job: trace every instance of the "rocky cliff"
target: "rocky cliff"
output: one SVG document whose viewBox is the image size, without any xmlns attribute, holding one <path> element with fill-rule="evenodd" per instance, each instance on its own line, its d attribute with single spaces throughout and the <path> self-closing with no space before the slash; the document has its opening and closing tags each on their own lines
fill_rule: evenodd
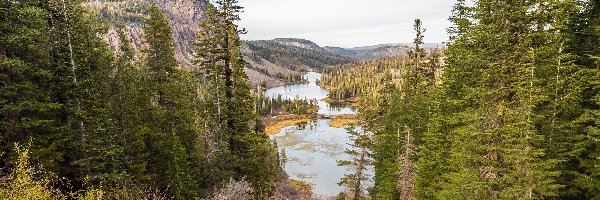
<svg viewBox="0 0 600 200">
<path fill-rule="evenodd" d="M 84 5 L 92 10 L 97 11 L 102 18 L 112 25 L 109 29 L 109 31 L 105 38 L 111 48 L 116 51 L 120 44 L 117 32 L 117 27 L 124 26 L 127 36 L 136 52 L 140 53 L 140 50 L 145 48 L 143 26 L 143 22 L 150 6 L 153 4 L 160 8 L 168 18 L 173 31 L 173 38 L 177 59 L 183 68 L 189 69 L 192 67 L 191 62 L 192 51 L 191 46 L 195 38 L 198 31 L 198 24 L 203 17 L 207 1 L 205 0 L 94 0 Z"/>
</svg>

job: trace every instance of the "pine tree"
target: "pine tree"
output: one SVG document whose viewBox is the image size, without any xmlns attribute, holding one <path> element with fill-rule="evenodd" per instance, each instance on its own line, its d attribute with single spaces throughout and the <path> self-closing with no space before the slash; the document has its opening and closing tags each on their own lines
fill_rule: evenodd
<svg viewBox="0 0 600 200">
<path fill-rule="evenodd" d="M 157 7 L 153 6 L 145 28 L 146 36 L 149 47 L 147 53 L 146 71 L 148 78 L 145 82 L 147 86 L 146 90 L 150 95 L 151 106 L 150 121 L 151 133 L 148 137 L 146 145 L 149 153 L 153 155 L 149 160 L 147 170 L 160 187 L 169 188 L 170 193 L 177 199 L 186 199 L 196 196 L 201 191 L 198 187 L 200 164 L 202 144 L 195 125 L 196 116 L 193 109 L 196 96 L 192 77 L 189 73 L 179 70 L 175 56 L 171 34 L 171 28 L 165 16 Z"/>
<path fill-rule="evenodd" d="M 431 102 L 431 117 L 430 122 L 427 127 L 429 130 L 422 134 L 418 152 L 417 171 L 418 175 L 415 180 L 415 195 L 416 199 L 443 199 L 445 198 L 436 196 L 437 192 L 443 189 L 441 183 L 446 182 L 444 174 L 451 172 L 448 161 L 450 154 L 449 136 L 446 134 L 450 124 L 455 123 L 450 116 L 445 113 L 451 113 L 448 109 L 452 103 L 445 101 L 444 97 L 446 89 L 442 88 L 433 88 L 431 99 L 436 99 Z"/>
<path fill-rule="evenodd" d="M 149 113 L 143 112 L 151 107 L 149 97 L 142 88 L 144 88 L 142 76 L 142 72 L 139 67 L 140 63 L 134 61 L 133 53 L 129 41 L 126 37 L 124 27 L 119 27 L 119 38 L 121 43 L 120 50 L 120 54 L 117 59 L 114 75 L 111 87 L 113 93 L 111 105 L 115 126 L 116 131 L 119 136 L 115 141 L 119 141 L 118 144 L 122 146 L 124 155 L 120 158 L 120 162 L 124 163 L 127 175 L 132 177 L 133 181 L 146 182 L 149 178 L 146 173 L 147 164 L 149 155 L 145 151 L 146 146 L 145 141 L 146 137 L 150 134 L 150 127 L 148 122 L 144 119 Z"/>
<path fill-rule="evenodd" d="M 568 24 L 561 27 L 561 33 L 565 34 L 567 38 L 564 47 L 565 54 L 573 60 L 576 67 L 567 68 L 562 70 L 564 75 L 559 77 L 567 90 L 560 90 L 558 116 L 557 114 L 559 133 L 564 137 L 558 137 L 557 140 L 562 148 L 556 148 L 557 155 L 565 161 L 558 165 L 561 172 L 560 183 L 565 185 L 560 194 L 560 198 L 567 199 L 598 199 L 600 185 L 598 165 L 600 162 L 597 158 L 600 154 L 598 142 L 594 138 L 598 138 L 598 112 L 599 108 L 598 99 L 599 90 L 598 82 L 600 67 L 599 57 L 600 53 L 600 18 L 600 3 L 596 1 L 582 1 L 571 16 L 567 13 L 562 13 L 562 17 L 570 20 Z M 567 67 L 574 64 L 566 62 Z"/>
<path fill-rule="evenodd" d="M 459 17 L 454 20 L 457 25 L 458 34 L 453 39 L 453 43 L 449 48 L 444 84 L 452 90 L 447 100 L 461 104 L 456 111 L 448 114 L 459 121 L 448 130 L 452 147 L 449 162 L 452 172 L 444 174 L 450 181 L 443 184 L 444 189 L 437 195 L 441 198 L 460 198 L 467 197 L 477 199 L 519 198 L 540 198 L 556 195 L 558 185 L 553 182 L 557 173 L 552 170 L 556 161 L 551 159 L 543 159 L 544 149 L 539 145 L 544 135 L 536 130 L 535 123 L 540 117 L 535 111 L 535 107 L 542 99 L 540 92 L 539 77 L 532 46 L 533 38 L 529 28 L 536 24 L 530 10 L 533 2 L 520 1 L 516 2 L 478 1 L 473 8 L 460 3 L 455 12 Z"/>
<path fill-rule="evenodd" d="M 213 160 L 221 173 L 220 181 L 225 181 L 232 177 L 226 172 L 233 172 L 237 178 L 244 177 L 253 184 L 257 197 L 264 198 L 270 195 L 272 184 L 276 177 L 277 164 L 276 154 L 268 138 L 264 133 L 264 128 L 259 121 L 254 104 L 255 100 L 251 93 L 247 77 L 244 71 L 245 62 L 240 51 L 241 42 L 238 35 L 246 32 L 243 30 L 239 30 L 235 22 L 239 20 L 239 13 L 242 9 L 235 0 L 217 1 L 218 8 L 207 6 L 207 19 L 200 24 L 201 30 L 196 46 L 197 52 L 196 64 L 200 66 L 201 72 L 210 85 L 208 91 L 210 95 L 206 106 L 208 117 L 217 120 L 209 130 L 209 142 L 214 143 L 221 149 L 220 159 L 224 158 L 227 160 Z"/>
<path fill-rule="evenodd" d="M 10 148 L 13 143 L 25 144 L 27 140 L 32 140 L 31 156 L 33 160 L 42 164 L 49 170 L 53 172 L 59 172 L 63 158 L 67 152 L 64 147 L 69 136 L 64 132 L 66 127 L 56 117 L 63 105 L 52 98 L 52 87 L 54 79 L 51 54 L 46 50 L 52 44 L 52 39 L 48 33 L 50 28 L 48 22 L 50 15 L 50 5 L 34 1 L 1 1 L 0 6 L 0 66 L 0 150 L 5 153 L 0 156 L 0 168 L 8 169 L 11 165 L 8 157 L 15 154 Z"/>
<path fill-rule="evenodd" d="M 415 199 L 415 181 L 417 174 L 416 165 L 418 152 L 418 148 L 422 135 L 427 132 L 431 114 L 431 96 L 430 92 L 434 84 L 435 80 L 430 78 L 430 67 L 424 65 L 423 61 L 426 56 L 425 51 L 420 48 L 424 38 L 422 24 L 420 20 L 415 20 L 414 28 L 416 35 L 414 42 L 416 48 L 408 55 L 411 59 L 409 63 L 402 68 L 401 82 L 396 93 L 392 94 L 391 103 L 384 112 L 383 119 L 379 121 L 380 130 L 377 131 L 375 137 L 374 157 L 376 161 L 375 168 L 375 187 L 374 194 L 377 198 L 388 199 Z"/>
<path fill-rule="evenodd" d="M 198 66 L 197 76 L 202 83 L 204 99 L 201 106 L 202 115 L 207 121 L 204 137 L 205 143 L 207 144 L 206 155 L 204 159 L 207 166 L 206 173 L 211 174 L 208 181 L 211 187 L 219 186 L 223 182 L 228 181 L 232 176 L 231 164 L 228 159 L 231 158 L 229 144 L 231 130 L 228 125 L 226 112 L 229 107 L 228 100 L 225 96 L 225 90 L 229 90 L 224 84 L 224 79 L 223 72 L 225 67 L 223 59 L 228 56 L 228 47 L 224 45 L 224 35 L 228 34 L 227 29 L 223 29 L 223 25 L 217 9 L 210 3 L 206 8 L 205 18 L 200 24 L 200 31 L 197 39 L 194 45 L 196 54 L 194 64 Z"/>
<path fill-rule="evenodd" d="M 354 126 L 350 126 L 346 128 L 352 143 L 348 144 L 352 147 L 344 152 L 353 157 L 353 160 L 338 160 L 338 166 L 348 167 L 352 170 L 352 174 L 347 174 L 342 178 L 338 184 L 338 185 L 347 187 L 348 194 L 343 195 L 348 199 L 357 200 L 366 198 L 365 193 L 365 183 L 368 179 L 366 172 L 367 167 L 371 165 L 372 161 L 370 157 L 369 148 L 372 142 L 370 133 L 365 130 L 357 130 L 358 128 Z"/>
<path fill-rule="evenodd" d="M 121 156 L 122 151 L 119 146 L 111 144 L 116 137 L 110 113 L 110 91 L 109 82 L 113 61 L 113 57 L 103 40 L 98 36 L 106 31 L 105 27 L 93 19 L 95 16 L 83 8 L 78 1 L 55 1 L 50 3 L 50 10 L 51 16 L 47 19 L 50 27 L 47 33 L 53 39 L 48 48 L 52 58 L 52 69 L 53 79 L 49 89 L 53 93 L 49 96 L 55 101 L 63 105 L 54 117 L 69 128 L 60 130 L 69 137 L 63 140 L 66 154 L 61 158 L 59 175 L 76 181 L 73 190 L 83 186 L 78 181 L 89 178 L 93 184 L 103 181 L 111 182 L 121 177 L 121 163 L 113 161 Z"/>
</svg>

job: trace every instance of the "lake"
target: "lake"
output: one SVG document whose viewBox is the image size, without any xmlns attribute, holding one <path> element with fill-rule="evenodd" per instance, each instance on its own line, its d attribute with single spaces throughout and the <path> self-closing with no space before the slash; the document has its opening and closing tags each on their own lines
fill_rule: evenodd
<svg viewBox="0 0 600 200">
<path fill-rule="evenodd" d="M 277 141 L 280 149 L 285 149 L 286 155 L 288 160 L 285 166 L 285 170 L 291 179 L 304 181 L 313 185 L 313 193 L 317 196 L 334 196 L 343 191 L 344 187 L 336 185 L 342 177 L 349 172 L 346 168 L 337 166 L 337 160 L 348 160 L 352 158 L 344 152 L 349 146 L 350 141 L 348 132 L 343 128 L 330 127 L 329 124 L 330 119 L 318 119 L 309 123 L 287 127 L 283 128 L 279 134 L 270 137 Z M 284 98 L 288 98 L 317 99 L 319 108 L 318 113 L 324 115 L 355 114 L 357 109 L 345 106 L 332 106 L 321 100 L 327 97 L 328 91 L 315 83 L 322 75 L 314 72 L 309 72 L 304 76 L 308 80 L 308 84 L 298 84 L 274 88 L 267 90 L 266 95 L 272 97 L 276 97 L 280 95 Z M 372 170 L 370 170 L 366 173 L 372 174 Z"/>
</svg>

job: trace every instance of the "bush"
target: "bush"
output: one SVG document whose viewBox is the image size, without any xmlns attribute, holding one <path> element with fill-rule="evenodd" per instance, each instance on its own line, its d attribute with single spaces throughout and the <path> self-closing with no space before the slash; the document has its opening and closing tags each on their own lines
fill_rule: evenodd
<svg viewBox="0 0 600 200">
<path fill-rule="evenodd" d="M 34 168 L 30 166 L 29 159 L 29 150 L 18 145 L 15 145 L 15 149 L 18 155 L 15 168 L 12 170 L 11 174 L 0 179 L 0 199 L 15 200 L 39 200 L 54 199 L 53 196 L 49 181 L 45 180 L 34 180 Z"/>
<path fill-rule="evenodd" d="M 253 199 L 252 193 L 254 192 L 250 183 L 244 180 L 238 181 L 231 179 L 223 187 L 217 190 L 205 200 L 249 200 Z"/>
</svg>

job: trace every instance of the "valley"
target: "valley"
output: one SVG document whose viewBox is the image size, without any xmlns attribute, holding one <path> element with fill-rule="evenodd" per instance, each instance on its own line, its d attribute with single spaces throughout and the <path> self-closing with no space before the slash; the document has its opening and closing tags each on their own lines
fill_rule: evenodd
<svg viewBox="0 0 600 200">
<path fill-rule="evenodd" d="M 373 2 L 358 1 L 228 0 L 2 0 L 0 4 L 0 199 L 17 200 L 75 199 L 80 200 L 194 199 L 205 200 L 423 200 L 462 199 L 600 199 L 600 2 L 592 0 L 561 0 L 513 1 L 482 0 L 430 1 L 384 0 Z"/>
</svg>

